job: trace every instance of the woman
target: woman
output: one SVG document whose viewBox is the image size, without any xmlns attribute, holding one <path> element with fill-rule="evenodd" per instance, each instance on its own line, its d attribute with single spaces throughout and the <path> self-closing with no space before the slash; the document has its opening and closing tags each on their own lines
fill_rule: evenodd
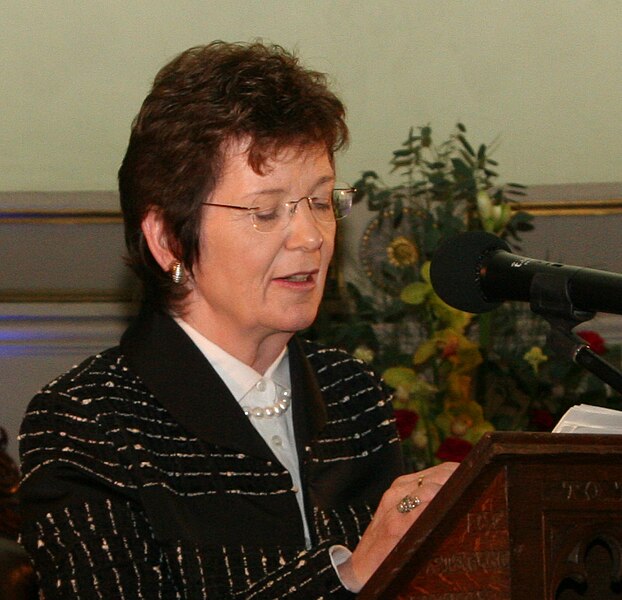
<svg viewBox="0 0 622 600">
<path fill-rule="evenodd" d="M 216 43 L 186 51 L 161 70 L 135 121 L 119 177 L 129 262 L 142 280 L 145 292 L 141 314 L 116 347 L 90 358 L 50 384 L 32 400 L 22 428 L 21 449 L 24 473 L 21 494 L 26 524 L 22 539 L 35 563 L 46 598 L 318 598 L 358 591 L 452 472 L 453 464 L 402 477 L 399 446 L 386 388 L 363 364 L 342 352 L 308 343 L 294 334 L 315 319 L 333 249 L 337 220 L 349 213 L 353 191 L 335 184 L 334 152 L 348 141 L 343 105 L 327 88 L 323 75 L 303 69 L 294 57 L 275 46 Z"/>
</svg>

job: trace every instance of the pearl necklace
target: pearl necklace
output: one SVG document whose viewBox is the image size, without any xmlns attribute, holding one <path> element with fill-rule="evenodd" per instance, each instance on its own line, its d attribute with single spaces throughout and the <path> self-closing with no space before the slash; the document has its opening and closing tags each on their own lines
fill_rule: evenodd
<svg viewBox="0 0 622 600">
<path fill-rule="evenodd" d="M 284 414 L 289 408 L 291 404 L 291 390 L 283 388 L 277 395 L 277 401 L 271 405 L 265 407 L 241 405 L 245 415 L 248 417 L 263 418 L 269 418 L 278 417 Z"/>
</svg>

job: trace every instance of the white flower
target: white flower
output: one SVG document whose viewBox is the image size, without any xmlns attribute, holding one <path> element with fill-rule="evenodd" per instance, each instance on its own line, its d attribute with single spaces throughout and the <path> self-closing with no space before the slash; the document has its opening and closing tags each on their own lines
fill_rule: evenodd
<svg viewBox="0 0 622 600">
<path fill-rule="evenodd" d="M 486 190 L 481 190 L 477 192 L 476 200 L 478 211 L 482 225 L 485 231 L 493 233 L 498 233 L 503 230 L 511 218 L 511 209 L 508 203 L 494 204 Z"/>
</svg>

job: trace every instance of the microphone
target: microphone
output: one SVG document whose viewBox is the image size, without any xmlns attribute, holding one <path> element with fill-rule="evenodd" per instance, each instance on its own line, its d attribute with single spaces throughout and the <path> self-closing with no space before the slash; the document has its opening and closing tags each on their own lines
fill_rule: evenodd
<svg viewBox="0 0 622 600">
<path fill-rule="evenodd" d="M 533 311 L 535 304 L 540 306 L 542 285 L 548 285 L 547 289 L 562 290 L 563 302 L 578 311 L 622 314 L 622 275 L 606 271 L 542 261 L 513 254 L 508 243 L 495 235 L 481 231 L 464 232 L 447 239 L 438 248 L 431 261 L 430 276 L 433 288 L 440 298 L 452 307 L 471 313 L 480 313 L 492 310 L 506 300 L 531 302 Z"/>
</svg>

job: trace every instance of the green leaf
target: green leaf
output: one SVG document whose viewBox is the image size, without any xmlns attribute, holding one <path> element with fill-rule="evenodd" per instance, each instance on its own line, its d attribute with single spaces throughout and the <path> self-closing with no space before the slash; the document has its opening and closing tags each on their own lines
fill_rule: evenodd
<svg viewBox="0 0 622 600">
<path fill-rule="evenodd" d="M 405 287 L 400 294 L 400 299 L 407 304 L 418 305 L 422 304 L 425 300 L 427 296 L 431 291 L 431 287 L 428 283 L 420 282 L 414 282 Z"/>
<path fill-rule="evenodd" d="M 421 145 L 424 147 L 430 147 L 432 144 L 431 134 L 432 132 L 431 127 L 427 126 L 420 128 L 421 134 Z"/>
<path fill-rule="evenodd" d="M 393 221 L 393 226 L 396 230 L 401 223 L 404 215 L 403 210 L 403 203 L 401 198 L 399 198 L 394 201 L 395 215 Z"/>
<path fill-rule="evenodd" d="M 392 160 L 391 163 L 393 166 L 392 170 L 391 168 L 391 173 L 401 167 L 408 166 L 412 163 L 409 159 L 403 159 L 399 160 Z"/>
<path fill-rule="evenodd" d="M 471 156 L 475 156 L 475 152 L 470 144 L 463 135 L 458 135 L 457 138 Z"/>
<path fill-rule="evenodd" d="M 463 150 L 458 151 L 463 158 L 466 163 L 472 167 L 474 166 L 473 157 Z"/>
<path fill-rule="evenodd" d="M 460 131 L 464 133 L 466 132 L 466 128 L 462 123 L 458 122 L 456 126 L 459 130 Z"/>
<path fill-rule="evenodd" d="M 408 138 L 407 139 L 402 145 L 406 146 L 412 144 L 412 142 L 416 141 L 420 139 L 420 136 L 416 135 L 418 136 L 413 135 L 414 133 L 414 128 L 411 126 L 409 130 Z"/>
<path fill-rule="evenodd" d="M 413 369 L 405 367 L 393 367 L 385 370 L 382 376 L 387 385 L 395 389 L 399 387 L 403 387 L 410 391 L 415 386 L 417 379 L 417 375 Z"/>
<path fill-rule="evenodd" d="M 378 211 L 383 209 L 390 204 L 391 190 L 382 190 L 374 194 L 372 190 L 368 194 L 368 209 L 374 211 Z"/>
<path fill-rule="evenodd" d="M 455 173 L 457 177 L 472 177 L 472 171 L 468 164 L 464 160 L 457 158 L 453 158 L 451 160 Z"/>
<path fill-rule="evenodd" d="M 366 195 L 366 191 L 364 187 L 359 182 L 355 182 L 353 187 L 357 190 L 356 191 L 353 198 L 353 204 L 356 204 L 360 202 Z"/>
<path fill-rule="evenodd" d="M 513 213 L 513 217 L 512 221 L 517 224 L 522 224 L 531 223 L 534 218 L 530 213 L 520 210 Z"/>
</svg>

